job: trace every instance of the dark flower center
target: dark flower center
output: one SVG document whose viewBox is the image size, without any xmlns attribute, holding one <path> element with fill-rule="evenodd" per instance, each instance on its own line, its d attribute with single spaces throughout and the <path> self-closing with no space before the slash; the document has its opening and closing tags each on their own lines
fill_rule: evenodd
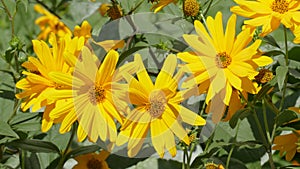
<svg viewBox="0 0 300 169">
<path fill-rule="evenodd" d="M 271 8 L 274 12 L 278 12 L 278 13 L 282 14 L 288 11 L 288 9 L 289 3 L 285 0 L 274 0 L 271 6 Z"/>
<path fill-rule="evenodd" d="M 225 52 L 220 52 L 222 53 L 218 53 L 216 56 L 216 63 L 219 68 L 226 68 L 230 65 L 232 60 L 230 56 Z"/>
</svg>

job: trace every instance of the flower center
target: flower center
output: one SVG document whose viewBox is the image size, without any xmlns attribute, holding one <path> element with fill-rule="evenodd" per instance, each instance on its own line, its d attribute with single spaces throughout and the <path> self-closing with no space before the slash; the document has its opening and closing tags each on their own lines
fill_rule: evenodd
<svg viewBox="0 0 300 169">
<path fill-rule="evenodd" d="M 282 14 L 288 11 L 288 9 L 289 3 L 285 0 L 274 0 L 271 6 L 271 8 L 274 12 L 278 12 L 278 13 Z"/>
<path fill-rule="evenodd" d="M 149 112 L 152 117 L 157 118 L 161 116 L 165 109 L 166 99 L 163 91 L 159 90 L 155 90 L 150 93 L 149 102 L 149 103 L 146 108 L 148 112 Z"/>
<path fill-rule="evenodd" d="M 98 160 L 94 158 L 90 159 L 87 163 L 87 168 L 90 169 L 101 169 L 102 168 L 102 164 L 101 161 Z"/>
<path fill-rule="evenodd" d="M 103 87 L 101 86 L 94 86 L 90 88 L 88 92 L 89 100 L 90 98 L 91 103 L 95 105 L 95 104 L 103 102 L 105 98 L 105 91 Z"/>
<path fill-rule="evenodd" d="M 260 71 L 259 69 L 259 74 L 255 76 L 255 80 L 258 82 L 262 83 L 266 83 L 270 81 L 271 79 L 272 81 L 273 75 L 272 71 L 271 71 L 267 69 L 261 69 Z"/>
<path fill-rule="evenodd" d="M 198 0 L 186 0 L 184 1 L 183 10 L 186 16 L 197 16 L 197 15 L 199 12 L 200 6 L 198 2 L 196 1 Z"/>
<path fill-rule="evenodd" d="M 216 56 L 216 63 L 219 68 L 226 68 L 230 65 L 232 60 L 230 56 L 225 52 L 220 52 L 222 53 L 218 53 Z"/>
</svg>

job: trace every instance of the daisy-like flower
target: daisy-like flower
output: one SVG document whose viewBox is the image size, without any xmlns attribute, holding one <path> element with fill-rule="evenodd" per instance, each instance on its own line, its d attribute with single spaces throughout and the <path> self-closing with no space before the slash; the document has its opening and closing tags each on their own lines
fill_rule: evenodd
<svg viewBox="0 0 300 169">
<path fill-rule="evenodd" d="M 151 9 L 154 9 L 154 13 L 156 13 L 163 9 L 163 8 L 171 3 L 175 3 L 178 1 L 176 0 L 159 0 L 159 2 L 157 4 L 153 5 Z"/>
<path fill-rule="evenodd" d="M 68 103 L 62 104 L 51 112 L 50 117 L 57 118 L 63 114 L 67 114 L 68 118 L 65 118 L 62 124 L 62 128 L 67 131 L 77 119 L 81 128 L 77 135 L 80 142 L 87 136 L 88 136 L 91 142 L 96 142 L 99 137 L 104 141 L 108 139 L 112 142 L 116 141 L 117 133 L 115 118 L 121 125 L 123 122 L 123 113 L 126 112 L 127 104 L 117 98 L 121 95 L 125 95 L 123 90 L 128 85 L 116 83 L 122 79 L 121 75 L 123 72 L 132 73 L 135 71 L 136 67 L 133 62 L 125 64 L 116 70 L 116 67 L 119 57 L 118 53 L 111 49 L 107 54 L 101 66 L 98 59 L 85 45 L 82 50 L 81 57 L 76 63 L 73 75 L 60 73 L 61 72 L 52 72 L 50 76 L 55 81 L 73 88 L 67 92 L 63 90 L 57 90 L 55 95 L 61 99 L 64 98 L 69 98 L 72 100 Z M 60 94 L 62 91 L 66 95 Z M 69 93 L 73 93 L 70 96 Z"/>
<path fill-rule="evenodd" d="M 44 40 L 48 39 L 48 37 L 51 32 L 55 33 L 58 37 L 63 37 L 67 34 L 72 35 L 72 33 L 70 29 L 56 16 L 51 13 L 45 9 L 40 5 L 38 5 L 38 4 L 34 6 L 34 9 L 39 13 L 44 15 L 35 20 L 35 24 L 39 26 L 41 31 L 37 38 L 37 39 Z"/>
<path fill-rule="evenodd" d="M 300 14 L 300 1 L 296 0 L 254 0 L 256 1 L 248 0 L 233 0 L 240 6 L 235 6 L 231 8 L 231 11 L 236 14 L 240 15 L 247 18 L 251 18 L 250 20 L 246 20 L 243 22 L 247 25 L 254 27 L 262 26 L 261 36 L 265 36 L 278 28 L 280 24 L 283 24 L 285 27 L 290 28 L 294 25 L 294 19 L 299 20 Z"/>
<path fill-rule="evenodd" d="M 105 160 L 107 159 L 107 157 L 111 154 L 107 151 L 103 150 L 98 154 L 94 153 L 90 153 L 88 154 L 82 155 L 75 157 L 75 159 L 78 163 L 72 168 L 74 169 L 109 169 L 109 167 Z"/>
<path fill-rule="evenodd" d="M 176 55 L 169 55 L 166 59 L 162 68 L 156 79 L 154 85 L 148 74 L 139 55 L 136 55 L 136 58 L 139 62 L 141 70 L 137 72 L 137 76 L 138 80 L 132 76 L 124 74 L 125 78 L 129 84 L 129 102 L 136 107 L 128 114 L 119 134 L 116 144 L 118 145 L 122 145 L 128 142 L 128 156 L 131 157 L 136 156 L 143 144 L 148 132 L 150 131 L 151 139 L 153 145 L 157 153 L 163 158 L 165 150 L 166 148 L 174 158 L 176 154 L 176 147 L 174 137 L 174 135 L 187 144 L 191 143 L 186 131 L 181 124 L 182 121 L 192 125 L 205 125 L 205 120 L 195 113 L 179 104 L 188 97 L 189 91 L 177 91 L 178 87 L 178 83 L 184 72 L 180 71 L 173 77 L 177 63 Z"/>
<path fill-rule="evenodd" d="M 38 58 L 33 57 L 29 57 L 27 62 L 22 65 L 28 70 L 21 72 L 27 76 L 16 83 L 16 87 L 24 91 L 15 95 L 19 99 L 23 98 L 24 100 L 21 106 L 22 110 L 25 111 L 31 107 L 33 112 L 35 112 L 45 106 L 45 111 L 43 115 L 42 127 L 42 131 L 46 131 L 50 129 L 54 121 L 49 118 L 49 113 L 55 106 L 55 102 L 48 99 L 51 94 L 57 89 L 61 89 L 67 87 L 63 85 L 55 82 L 48 76 L 51 71 L 55 71 L 67 73 L 71 73 L 71 69 L 68 64 L 65 63 L 63 55 L 64 47 L 65 46 L 57 45 L 63 42 L 57 42 L 56 36 L 52 33 L 49 39 L 52 49 L 43 41 L 35 40 L 32 41 L 34 51 Z"/>
<path fill-rule="evenodd" d="M 265 56 L 260 56 L 258 50 L 261 40 L 257 40 L 252 44 L 248 44 L 252 41 L 252 33 L 249 28 L 244 30 L 235 38 L 236 22 L 236 15 L 231 16 L 228 21 L 225 34 L 223 30 L 222 13 L 218 12 L 215 18 L 209 17 L 207 19 L 208 32 L 201 22 L 196 20 L 194 24 L 197 34 L 183 35 L 184 40 L 191 46 L 194 51 L 179 53 L 178 56 L 181 60 L 187 63 L 183 68 L 187 72 L 191 72 L 194 76 L 185 81 L 182 86 L 184 88 L 190 88 L 198 85 L 199 93 L 203 93 L 207 92 L 206 103 L 211 102 L 211 112 L 213 112 L 213 121 L 218 122 L 221 118 L 225 108 L 224 106 L 229 104 L 233 88 L 242 91 L 244 90 L 249 93 L 256 93 L 256 88 L 249 78 L 258 73 L 256 70 L 259 66 L 263 66 L 272 63 L 272 59 Z"/>
<path fill-rule="evenodd" d="M 272 147 L 273 150 L 279 150 L 280 152 L 280 156 L 283 156 L 283 153 L 286 152 L 285 157 L 287 161 L 291 161 L 295 155 L 296 154 L 298 145 L 297 145 L 300 134 L 300 130 L 298 130 L 294 132 L 296 133 L 284 134 L 286 135 L 280 135 L 275 137 L 274 142 L 275 146 Z"/>
</svg>

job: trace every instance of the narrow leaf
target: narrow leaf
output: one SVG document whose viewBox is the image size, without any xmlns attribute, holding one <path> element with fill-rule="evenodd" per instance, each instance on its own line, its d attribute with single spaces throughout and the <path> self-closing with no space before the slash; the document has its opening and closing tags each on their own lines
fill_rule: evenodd
<svg viewBox="0 0 300 169">
<path fill-rule="evenodd" d="M 298 116 L 296 112 L 289 110 L 285 110 L 279 114 L 276 118 L 276 122 L 277 126 L 280 126 L 285 123 L 290 122 L 290 121 L 298 118 Z"/>
<path fill-rule="evenodd" d="M 278 86 L 280 91 L 282 90 L 284 83 L 284 81 L 286 77 L 288 71 L 288 67 L 284 66 L 278 66 L 276 69 L 276 74 Z"/>
<path fill-rule="evenodd" d="M 246 117 L 251 114 L 251 112 L 249 108 L 243 108 L 245 109 L 241 109 L 236 112 L 232 117 L 229 122 L 231 128 L 235 128 L 235 126 L 236 126 L 239 119 L 241 119 L 241 120 L 245 118 Z"/>
<path fill-rule="evenodd" d="M 7 122 L 0 121 L 0 135 L 7 136 L 11 136 L 16 138 L 20 138 L 19 137 L 12 129 L 9 124 L 5 123 Z"/>
<path fill-rule="evenodd" d="M 73 157 L 79 156 L 80 155 L 87 154 L 93 152 L 94 152 L 100 149 L 100 146 L 96 145 L 88 145 L 90 146 L 86 146 L 80 147 L 69 152 L 67 155 L 68 158 Z"/>
<path fill-rule="evenodd" d="M 43 152 L 48 153 L 53 152 L 60 153 L 60 151 L 56 145 L 50 142 L 37 140 L 30 140 L 27 139 L 23 140 L 17 140 L 10 143 L 8 143 L 8 145 L 16 147 L 33 152 Z"/>
</svg>

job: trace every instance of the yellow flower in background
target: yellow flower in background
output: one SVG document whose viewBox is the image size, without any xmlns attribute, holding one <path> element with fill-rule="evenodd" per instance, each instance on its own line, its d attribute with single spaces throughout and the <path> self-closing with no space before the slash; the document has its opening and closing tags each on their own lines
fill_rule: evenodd
<svg viewBox="0 0 300 169">
<path fill-rule="evenodd" d="M 81 55 L 81 59 L 77 61 L 73 74 L 74 75 L 52 72 L 51 75 L 52 79 L 57 82 L 62 83 L 73 88 L 68 92 L 73 94 L 71 96 L 66 93 L 66 95 L 59 93 L 64 91 L 57 90 L 56 92 L 57 97 L 68 97 L 72 100 L 68 103 L 62 104 L 51 112 L 50 116 L 58 118 L 63 114 L 68 113 L 70 117 L 65 119 L 62 125 L 64 129 L 68 129 L 77 119 L 81 128 L 78 137 L 79 141 L 82 141 L 87 135 L 92 142 L 96 142 L 99 136 L 104 142 L 108 139 L 112 142 L 116 141 L 117 133 L 115 119 L 122 124 L 123 122 L 123 113 L 125 113 L 128 103 L 120 101 L 118 97 L 125 96 L 123 88 L 127 89 L 127 84 L 116 83 L 122 79 L 121 74 L 125 72 L 130 73 L 135 72 L 136 66 L 134 66 L 134 62 L 128 63 L 122 66 L 116 70 L 116 67 L 119 57 L 118 53 L 111 49 L 107 54 L 101 66 L 98 59 L 87 47 L 83 47 Z"/>
<path fill-rule="evenodd" d="M 32 42 L 34 51 L 38 58 L 33 57 L 29 57 L 27 62 L 22 65 L 29 71 L 23 71 L 22 73 L 27 76 L 16 83 L 16 87 L 24 91 L 15 95 L 19 99 L 23 98 L 24 100 L 21 106 L 22 110 L 25 111 L 31 107 L 33 112 L 35 112 L 45 106 L 46 106 L 43 118 L 42 125 L 42 130 L 47 131 L 52 125 L 55 119 L 50 119 L 48 115 L 50 111 L 54 108 L 55 102 L 48 99 L 50 95 L 52 95 L 56 88 L 57 89 L 66 88 L 66 86 L 57 83 L 51 80 L 48 75 L 51 71 L 55 71 L 67 73 L 71 73 L 71 68 L 65 63 L 63 55 L 64 46 L 59 45 L 61 40 L 57 41 L 56 36 L 52 33 L 50 36 L 49 41 L 53 48 L 50 48 L 44 41 L 34 40 Z"/>
<path fill-rule="evenodd" d="M 116 2 L 111 3 L 113 4 L 109 3 L 102 3 L 99 8 L 100 9 L 98 9 L 101 15 L 104 16 L 107 14 L 107 16 L 108 16 L 113 20 L 121 18 L 123 16 L 123 12 L 121 6 Z"/>
<path fill-rule="evenodd" d="M 291 29 L 293 33 L 295 36 L 294 40 L 293 41 L 294 43 L 298 43 L 299 45 L 300 41 L 300 19 L 297 23 L 297 25 L 296 25 Z"/>
<path fill-rule="evenodd" d="M 75 157 L 75 159 L 78 163 L 72 168 L 74 169 L 109 169 L 109 167 L 105 160 L 106 160 L 110 153 L 104 150 L 103 150 L 98 154 L 94 153 L 86 154 Z"/>
<path fill-rule="evenodd" d="M 74 32 L 73 35 L 74 33 L 74 37 L 84 37 L 85 41 L 86 42 L 90 37 L 91 39 L 91 32 L 92 28 L 90 24 L 89 25 L 88 21 L 83 21 L 81 25 L 81 26 L 76 25 L 73 32 Z"/>
<path fill-rule="evenodd" d="M 280 135 L 275 137 L 274 142 L 275 146 L 272 147 L 273 150 L 279 150 L 280 152 L 280 156 L 283 156 L 283 153 L 286 152 L 285 157 L 287 161 L 291 161 L 295 155 L 296 154 L 298 145 L 297 145 L 299 137 L 300 131 L 300 130 L 298 130 L 294 132 L 296 133 L 284 134 L 286 135 Z"/>
<path fill-rule="evenodd" d="M 34 9 L 39 13 L 43 15 L 44 16 L 41 16 L 37 19 L 35 20 L 35 24 L 39 26 L 41 31 L 37 38 L 37 39 L 44 40 L 48 39 L 49 34 L 52 32 L 57 36 L 59 37 L 63 37 L 67 34 L 72 35 L 72 33 L 70 29 L 56 16 L 51 13 L 42 7 L 42 6 L 37 4 L 37 5 L 34 6 Z"/>
<path fill-rule="evenodd" d="M 159 0 L 159 2 L 157 4 L 153 5 L 151 9 L 154 9 L 154 13 L 156 13 L 163 9 L 163 8 L 171 3 L 175 3 L 178 1 L 176 0 Z"/>
<path fill-rule="evenodd" d="M 176 154 L 176 146 L 174 138 L 174 135 L 187 144 L 190 143 L 189 137 L 181 124 L 182 121 L 191 125 L 205 125 L 205 120 L 195 113 L 179 104 L 188 97 L 190 90 L 178 91 L 178 84 L 184 72 L 180 71 L 175 75 L 173 77 L 177 64 L 176 55 L 169 55 L 166 59 L 162 68 L 156 79 L 154 85 L 148 74 L 139 55 L 134 56 L 139 63 L 141 70 L 137 72 L 137 76 L 138 80 L 133 77 L 134 76 L 124 74 L 125 79 L 129 82 L 129 102 L 134 105 L 135 108 L 126 116 L 126 119 L 122 126 L 117 140 L 115 145 L 122 145 L 128 142 L 128 156 L 131 157 L 136 156 L 143 144 L 148 132 L 150 131 L 152 143 L 157 153 L 163 158 L 165 150 L 166 148 L 174 158 Z"/>
<path fill-rule="evenodd" d="M 179 53 L 178 56 L 181 60 L 187 63 L 183 68 L 187 72 L 191 72 L 193 76 L 185 81 L 182 86 L 184 88 L 198 87 L 199 91 L 199 94 L 207 92 L 206 103 L 211 102 L 211 112 L 213 112 L 213 121 L 216 122 L 220 121 L 224 111 L 225 105 L 229 106 L 233 88 L 241 91 L 245 91 L 249 93 L 253 93 L 257 92 L 250 78 L 259 73 L 255 70 L 260 66 L 264 66 L 272 63 L 272 59 L 268 57 L 259 55 L 258 49 L 261 43 L 261 40 L 257 40 L 252 44 L 248 44 L 251 42 L 253 33 L 250 29 L 246 29 L 241 32 L 235 38 L 236 22 L 236 15 L 231 16 L 228 21 L 225 33 L 223 29 L 222 12 L 217 12 L 215 19 L 208 17 L 207 22 L 208 32 L 201 22 L 196 20 L 194 24 L 197 34 L 184 34 L 183 38 L 194 51 Z"/>
<path fill-rule="evenodd" d="M 246 20 L 243 22 L 247 25 L 254 27 L 262 26 L 261 36 L 265 36 L 278 28 L 280 24 L 283 24 L 285 27 L 290 28 L 294 25 L 294 19 L 299 20 L 300 14 L 300 1 L 296 0 L 258 0 L 254 1 L 246 0 L 233 0 L 240 6 L 235 6 L 231 8 L 231 11 L 236 14 L 240 15 L 247 18 L 251 18 L 250 20 Z"/>
<path fill-rule="evenodd" d="M 45 132 L 49 130 L 52 127 L 53 123 L 59 123 L 64 121 L 65 117 L 69 118 L 73 114 L 71 113 L 68 117 L 66 113 L 54 118 L 55 117 L 50 117 L 51 111 L 56 108 L 65 103 L 69 103 L 68 97 L 64 97 L 59 99 L 54 97 L 53 96 L 58 89 L 65 92 L 67 88 L 70 90 L 73 88 L 70 86 L 66 86 L 60 83 L 53 81 L 49 76 L 49 72 L 60 72 L 70 74 L 70 76 L 73 71 L 73 67 L 75 64 L 81 50 L 84 45 L 85 39 L 83 36 L 71 38 L 71 35 L 67 34 L 59 39 L 52 33 L 51 33 L 49 38 L 49 42 L 52 47 L 50 47 L 43 41 L 33 40 L 33 45 L 34 51 L 38 58 L 30 57 L 22 66 L 28 70 L 22 73 L 27 76 L 16 84 L 16 87 L 24 91 L 15 96 L 20 99 L 23 98 L 25 99 L 21 106 L 22 110 L 25 111 L 31 107 L 33 112 L 35 112 L 46 105 L 45 110 L 43 114 L 42 127 L 42 131 Z M 62 134 L 63 133 L 69 130 L 71 126 L 69 126 L 63 130 L 63 125 L 60 130 Z M 63 93 L 66 95 L 72 95 L 72 93 Z M 89 35 L 87 31 L 85 31 L 85 35 Z M 78 130 L 82 129 L 79 126 Z M 78 26 L 79 30 L 81 28 Z"/>
</svg>

